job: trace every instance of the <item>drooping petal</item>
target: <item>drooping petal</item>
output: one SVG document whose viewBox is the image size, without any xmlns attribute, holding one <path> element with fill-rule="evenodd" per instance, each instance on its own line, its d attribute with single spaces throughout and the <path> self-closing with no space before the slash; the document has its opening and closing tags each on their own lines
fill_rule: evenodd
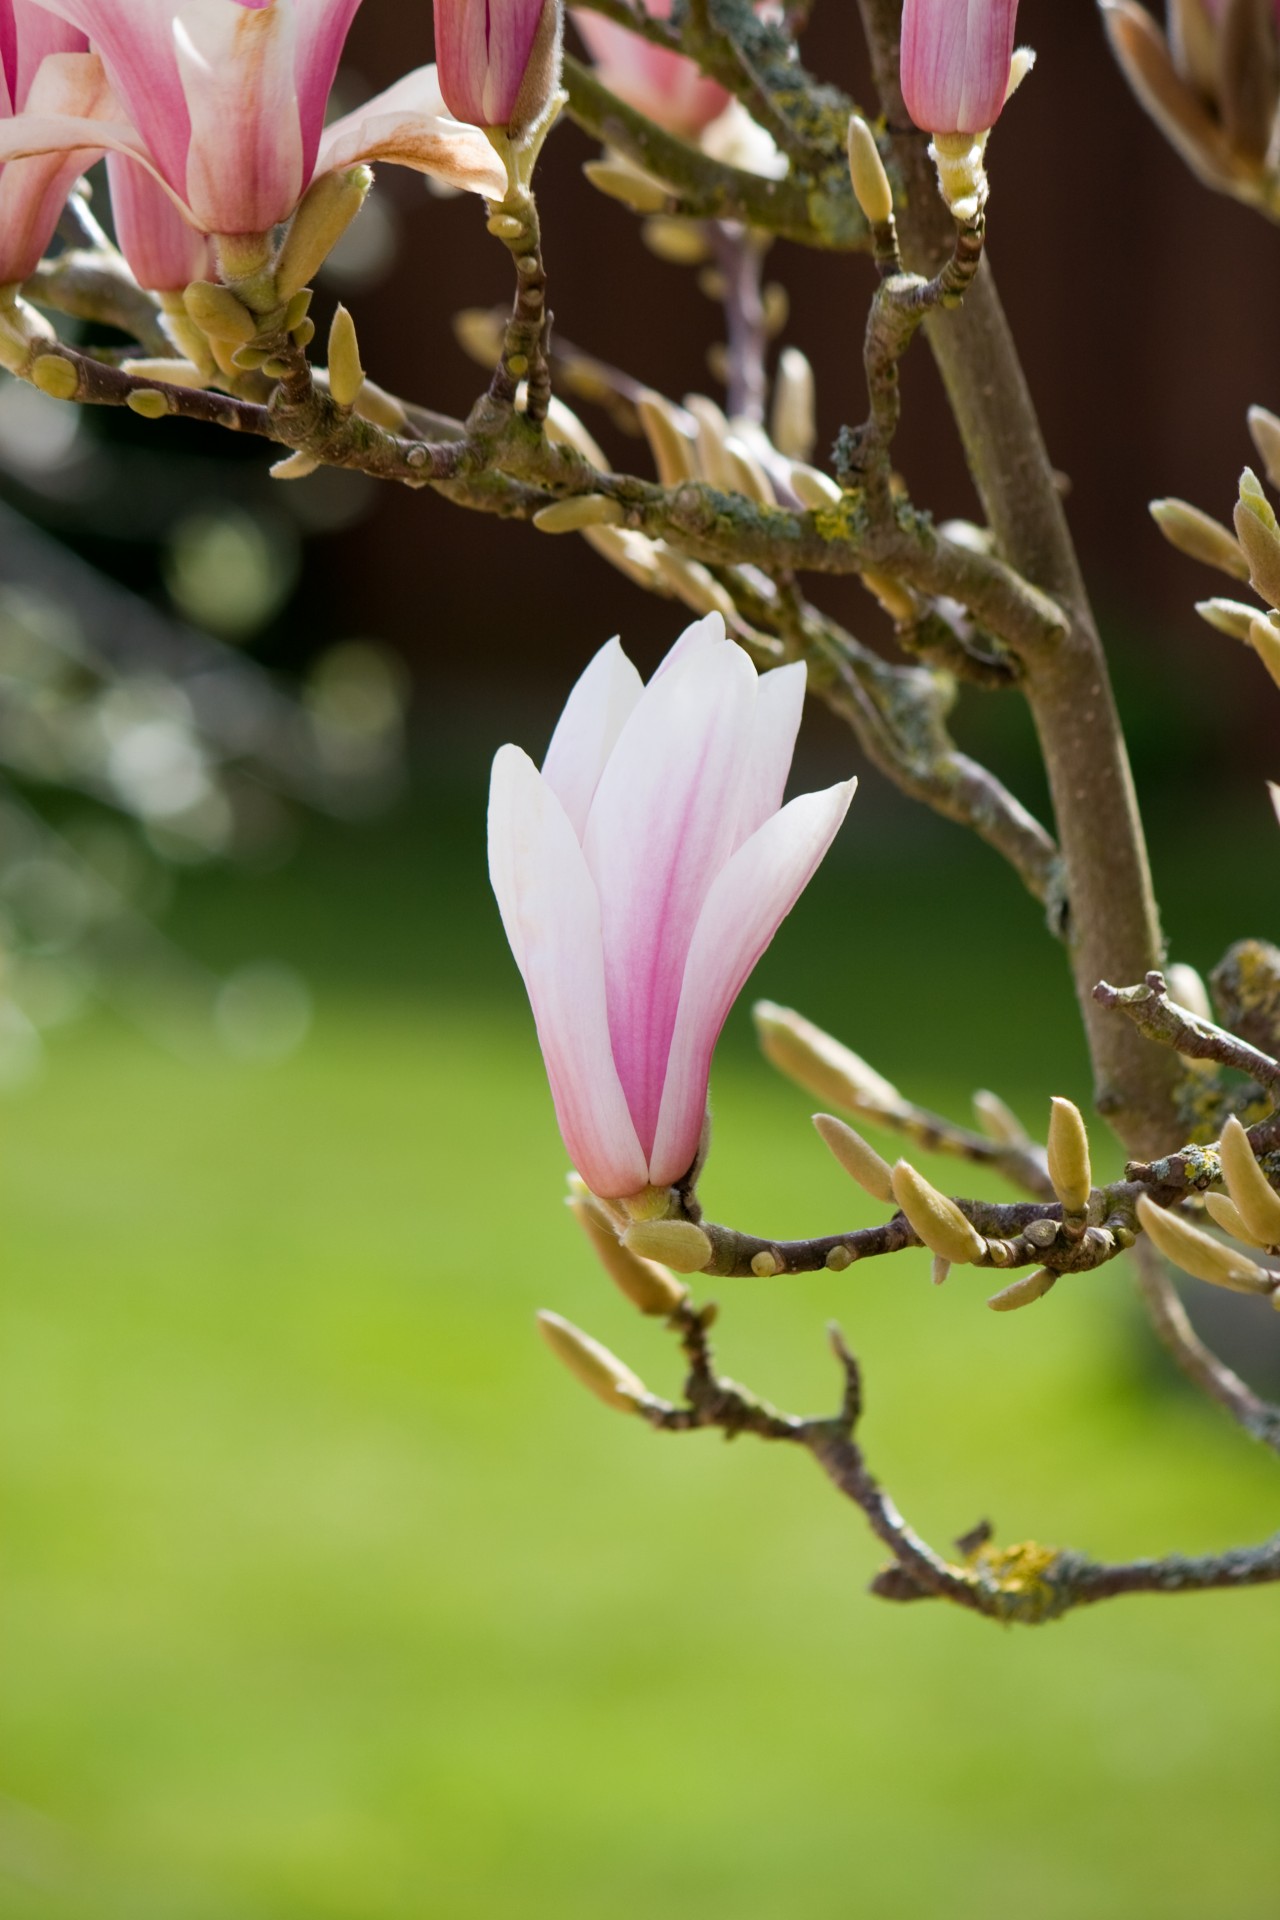
<svg viewBox="0 0 1280 1920">
<path fill-rule="evenodd" d="M 64 0 L 43 0 L 51 12 L 85 32 L 102 59 L 114 88 L 143 145 L 170 186 L 180 194 L 185 193 L 187 151 L 190 132 L 188 110 L 178 70 L 173 28 L 180 0 Z"/>
<path fill-rule="evenodd" d="M 210 246 L 204 236 L 180 215 L 169 194 L 148 169 L 132 159 L 116 153 L 107 154 L 107 168 L 116 240 L 137 282 L 145 289 L 160 292 L 178 292 L 195 280 L 210 277 L 213 269 Z"/>
<path fill-rule="evenodd" d="M 725 110 L 731 95 L 718 83 L 706 78 L 692 60 L 647 42 L 640 36 L 594 12 L 582 8 L 574 11 L 574 23 L 605 87 L 660 126 L 687 139 L 695 137 Z M 649 4 L 648 11 L 657 18 L 670 15 L 669 0 L 664 4 Z"/>
<path fill-rule="evenodd" d="M 643 682 L 616 637 L 599 650 L 575 684 L 553 734 L 542 768 L 542 776 L 561 802 L 581 842 L 590 808 L 603 769 L 627 719 L 643 695 Z"/>
<path fill-rule="evenodd" d="M 29 93 L 30 113 L 0 123 L 0 160 L 7 140 L 21 150 L 30 125 L 51 133 L 47 145 L 24 149 L 37 157 L 14 158 L 0 170 L 0 285 L 23 280 L 34 270 L 51 239 L 71 187 L 103 150 L 95 115 L 117 110 L 100 60 L 88 53 L 50 54 L 41 64 Z"/>
<path fill-rule="evenodd" d="M 554 793 L 522 749 L 505 745 L 494 759 L 489 808 L 489 871 L 508 938 L 528 992 L 549 1077 L 559 1125 L 570 1159 L 593 1191 L 608 1199 L 638 1193 L 646 1184 L 647 1168 L 611 1054 L 597 893 L 573 827 Z"/>
<path fill-rule="evenodd" d="M 645 1152 L 652 1148 L 687 953 L 707 891 L 732 851 L 746 770 L 758 676 L 744 652 L 734 645 L 695 646 L 679 664 L 652 681 L 625 725 L 599 783 L 587 822 L 583 848 L 600 897 L 610 1029 L 615 1063 Z"/>
<path fill-rule="evenodd" d="M 316 173 L 340 170 L 362 161 L 386 160 L 431 175 L 456 188 L 477 193 L 491 200 L 502 200 L 507 190 L 506 172 L 487 138 L 479 129 L 451 118 L 445 109 L 433 64 L 413 71 L 357 110 L 327 127 L 320 142 Z"/>
<path fill-rule="evenodd" d="M 760 677 L 748 756 L 749 768 L 734 846 L 741 846 L 762 824 L 780 809 L 802 716 L 807 674 L 803 661 L 770 670 Z"/>
<path fill-rule="evenodd" d="M 685 968 L 657 1130 L 650 1157 L 650 1180 L 656 1186 L 668 1185 L 685 1174 L 696 1153 L 703 1124 L 712 1054 L 726 1017 L 751 972 L 823 858 L 848 810 L 857 782 L 852 780 L 824 791 L 802 795 L 774 814 L 735 854 L 712 885 L 700 914 Z"/>
<path fill-rule="evenodd" d="M 295 75 L 296 17 L 293 5 L 281 0 L 250 6 L 238 0 L 185 0 L 173 20 L 176 57 L 191 126 L 185 184 L 187 201 L 201 229 L 212 233 L 245 234 L 265 232 L 291 214 L 304 188 L 302 140 Z"/>
<path fill-rule="evenodd" d="M 303 178 L 309 182 L 314 171 L 328 101 L 346 39 L 361 0 L 296 0 L 297 20 L 296 86 L 303 145 Z"/>
<path fill-rule="evenodd" d="M 904 0 L 901 43 L 901 85 L 907 109 L 916 125 L 931 133 L 980 132 L 993 126 L 1002 108 L 1008 84 L 1016 26 L 1017 0 Z"/>
</svg>

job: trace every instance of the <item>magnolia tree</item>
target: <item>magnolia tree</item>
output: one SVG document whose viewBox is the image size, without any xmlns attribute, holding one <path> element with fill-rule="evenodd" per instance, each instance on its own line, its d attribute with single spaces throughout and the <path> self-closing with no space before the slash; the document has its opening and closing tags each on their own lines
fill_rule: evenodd
<svg viewBox="0 0 1280 1920">
<path fill-rule="evenodd" d="M 620 1360 L 554 1314 L 541 1319 L 551 1349 L 608 1405 L 670 1433 L 712 1426 L 809 1452 L 889 1550 L 874 1590 L 890 1600 L 943 1599 L 996 1619 L 1036 1622 L 1109 1597 L 1280 1581 L 1280 1539 L 1210 1556 L 1100 1564 L 1077 1552 L 967 1537 L 950 1559 L 919 1538 L 872 1476 L 858 1439 L 859 1369 L 837 1332 L 840 1408 L 819 1418 L 785 1415 L 719 1374 L 689 1275 L 774 1277 L 930 1249 L 938 1282 L 954 1263 L 994 1270 L 996 1311 L 1028 1307 L 1068 1277 L 1123 1259 L 1177 1364 L 1253 1438 L 1280 1452 L 1280 1416 L 1205 1347 L 1188 1323 L 1166 1261 L 1203 1283 L 1280 1301 L 1280 952 L 1244 939 L 1204 984 L 1164 960 L 1143 835 L 1108 673 L 1037 421 L 984 253 L 990 132 L 1033 57 L 1015 49 L 1016 0 L 858 0 L 880 101 L 867 115 L 803 68 L 794 38 L 805 9 L 728 0 L 583 0 L 575 25 L 593 66 L 563 54 L 558 0 L 435 0 L 437 60 L 328 125 L 327 101 L 357 0 L 0 0 L 7 116 L 0 128 L 0 356 L 10 373 L 63 400 L 191 419 L 276 442 L 282 482 L 340 465 L 586 541 L 598 559 L 697 614 L 646 687 L 615 641 L 594 656 L 573 690 L 540 770 L 516 745 L 497 755 L 489 816 L 492 882 L 536 1018 L 582 1225 L 610 1277 L 640 1312 L 665 1319 L 688 1359 L 683 1400 L 661 1400 Z M 730 1006 L 845 820 L 855 782 L 781 803 L 806 690 L 847 720 L 861 754 L 910 795 L 969 828 L 1012 865 L 1066 952 L 1093 1062 L 1096 1110 L 1131 1156 L 1120 1180 L 1095 1183 L 1085 1118 L 1057 1098 L 1041 1145 L 993 1094 L 978 1094 L 976 1130 L 922 1110 L 840 1042 L 774 1004 L 756 1009 L 766 1055 L 826 1106 L 815 1123 L 830 1152 L 886 1212 L 880 1225 L 784 1243 L 704 1220 L 698 1199 L 711 1053 Z M 412 167 L 482 199 L 489 233 L 510 253 L 516 294 L 508 317 L 469 316 L 465 337 L 492 372 L 465 421 L 378 388 L 364 375 L 353 317 L 339 306 L 318 365 L 310 282 L 369 195 L 378 161 Z M 654 247 L 697 268 L 724 305 L 726 408 L 695 395 L 680 405 L 552 338 L 534 175 L 541 148 L 564 113 L 603 145 L 587 171 L 604 194 L 647 219 Z M 1279 199 L 1280 9 L 1255 0 L 1169 0 L 1167 35 L 1137 0 L 1102 0 L 1106 32 L 1138 98 L 1207 183 L 1275 213 Z M 879 275 L 864 331 L 868 417 L 840 434 L 829 467 L 815 462 L 811 372 L 796 350 L 767 351 L 780 316 L 759 269 L 771 238 L 871 254 Z M 1152 508 L 1169 541 L 1257 598 L 1208 598 L 1199 610 L 1280 681 L 1280 530 L 1260 481 L 1246 468 L 1231 528 L 1178 500 Z M 937 527 L 892 467 L 901 362 L 922 326 L 943 378 L 986 521 Z M 1044 825 L 947 730 L 958 680 L 1026 700 L 1044 759 L 1054 818 Z M 944 1195 L 904 1157 L 891 1167 L 841 1116 L 863 1117 L 1024 1190 L 1019 1201 Z M 855 574 L 893 618 L 902 661 L 880 659 L 822 610 L 821 577 Z M 653 472 L 614 472 L 564 394 L 626 412 L 647 441 Z M 75 182 L 105 154 L 115 243 L 91 216 Z M 1256 408 L 1249 423 L 1267 479 L 1280 486 L 1280 420 Z M 127 349 L 92 344 L 95 322 L 124 333 Z"/>
</svg>

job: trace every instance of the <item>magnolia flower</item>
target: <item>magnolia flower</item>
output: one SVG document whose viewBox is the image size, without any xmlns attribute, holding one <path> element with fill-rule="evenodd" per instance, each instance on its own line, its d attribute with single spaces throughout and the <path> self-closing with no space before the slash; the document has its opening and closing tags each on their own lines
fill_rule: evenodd
<svg viewBox="0 0 1280 1920">
<path fill-rule="evenodd" d="M 0 117 L 8 120 L 31 105 L 33 111 L 93 113 L 103 90 L 100 80 L 87 79 L 80 61 L 64 59 L 85 45 L 82 36 L 29 0 L 0 0 Z M 98 155 L 92 150 L 16 161 L 0 171 L 0 285 L 24 280 L 36 267 L 51 237 L 71 185 Z"/>
<path fill-rule="evenodd" d="M 979 134 L 992 128 L 1001 110 L 1009 83 L 1016 24 L 1017 0 L 904 0 L 901 39 L 901 86 L 907 110 L 916 125 L 933 134 Z"/>
<path fill-rule="evenodd" d="M 714 613 L 688 628 L 645 687 L 615 638 L 596 655 L 572 691 L 540 772 L 520 748 L 504 745 L 494 762 L 489 811 L 490 872 L 505 928 L 531 1000 L 562 1135 L 570 1158 L 593 1192 L 620 1199 L 680 1181 L 696 1159 L 704 1123 L 711 1056 L 723 1022 L 752 969 L 822 859 L 848 809 L 856 780 L 780 805 L 804 702 L 805 667 L 795 663 L 758 677 L 745 651 L 725 638 L 723 621 Z"/>
<path fill-rule="evenodd" d="M 519 134 L 542 114 L 559 80 L 561 13 L 557 0 L 434 0 L 436 57 L 441 93 L 451 112 L 460 120 Z"/>
<path fill-rule="evenodd" d="M 160 293 L 179 293 L 193 281 L 209 277 L 211 270 L 209 242 L 181 216 L 166 191 L 144 166 L 120 153 L 107 154 L 107 169 L 116 241 L 140 287 Z"/>
<path fill-rule="evenodd" d="M 28 112 L 0 130 L 0 159 L 92 145 L 130 156 L 153 174 L 191 225 L 203 234 L 262 235 L 291 215 L 307 187 L 317 175 L 381 157 L 432 174 L 455 186 L 502 198 L 506 174 L 480 130 L 454 122 L 445 111 L 433 67 L 419 68 L 354 113 L 325 128 L 324 114 L 336 67 L 358 0 L 46 0 L 51 11 L 88 35 L 120 105 L 93 119 L 62 111 Z"/>
<path fill-rule="evenodd" d="M 717 82 L 705 78 L 692 60 L 655 45 L 597 13 L 583 9 L 574 12 L 575 27 L 593 60 L 603 83 L 618 97 L 667 130 L 687 139 L 695 139 L 729 104 L 730 94 Z M 669 18 L 672 0 L 647 0 L 647 11 L 655 18 Z"/>
</svg>

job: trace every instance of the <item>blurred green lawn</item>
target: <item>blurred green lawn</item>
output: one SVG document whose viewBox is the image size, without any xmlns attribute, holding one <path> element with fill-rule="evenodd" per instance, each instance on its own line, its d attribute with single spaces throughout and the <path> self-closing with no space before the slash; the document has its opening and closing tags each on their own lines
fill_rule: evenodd
<svg viewBox="0 0 1280 1920">
<path fill-rule="evenodd" d="M 558 1201 L 563 1165 L 528 1019 L 464 832 L 461 854 L 442 858 L 447 809 L 423 825 L 324 837 L 287 876 L 191 882 L 178 930 L 218 962 L 269 948 L 310 967 L 317 1022 L 304 1051 L 272 1070 L 177 1063 L 104 1018 L 63 1036 L 46 1079 L 10 1109 L 3 1204 L 8 1252 L 0 1334 L 0 1472 L 3 1482 L 0 1912 L 6 1920 L 694 1920 L 911 1920 L 935 1914 L 1270 1919 L 1278 1909 L 1279 1595 L 1129 1600 L 1032 1632 L 866 1597 L 882 1554 L 805 1459 L 746 1440 L 656 1436 L 588 1400 L 532 1336 L 533 1308 L 552 1304 L 614 1345 L 661 1390 L 679 1382 L 670 1342 L 611 1293 Z M 797 1411 L 828 1407 L 838 1389 L 822 1326 L 837 1314 L 867 1367 L 866 1447 L 909 1516 L 941 1544 L 989 1513 L 1005 1542 L 1032 1536 L 1112 1555 L 1219 1547 L 1277 1526 L 1276 1467 L 1170 1378 L 1111 1268 L 1014 1317 L 986 1313 L 984 1279 L 959 1273 L 938 1293 L 917 1256 L 802 1282 L 719 1282 L 725 1368 Z M 902 850 L 856 847 L 808 895 L 756 984 L 831 1021 L 920 1097 L 962 1111 L 970 1086 L 988 1078 L 1029 1115 L 1051 1089 L 1085 1095 L 1078 1044 L 1057 1015 L 1058 964 L 1020 903 L 949 841 L 934 868 L 911 868 L 932 917 L 882 905 L 860 925 L 857 901 L 901 869 Z M 812 1137 L 805 1100 L 754 1060 L 741 1011 L 716 1075 L 718 1138 L 705 1194 L 714 1215 L 770 1232 L 823 1231 L 870 1215 Z M 976 961 L 936 937 L 980 874 L 999 939 Z"/>
</svg>

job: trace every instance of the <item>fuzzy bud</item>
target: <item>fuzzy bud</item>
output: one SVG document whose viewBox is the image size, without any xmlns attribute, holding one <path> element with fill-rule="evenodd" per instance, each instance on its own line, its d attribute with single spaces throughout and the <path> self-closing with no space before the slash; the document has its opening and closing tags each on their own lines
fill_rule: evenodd
<svg viewBox="0 0 1280 1920">
<path fill-rule="evenodd" d="M 366 376 L 360 359 L 355 323 L 348 309 L 339 303 L 335 311 L 329 332 L 327 352 L 330 393 L 336 404 L 345 409 L 354 408 Z"/>
<path fill-rule="evenodd" d="M 899 1160 L 891 1172 L 892 1194 L 905 1217 L 924 1245 L 933 1252 L 956 1264 L 973 1264 L 985 1255 L 986 1244 L 956 1204 L 937 1189 L 906 1160 Z"/>
<path fill-rule="evenodd" d="M 988 1299 L 987 1304 L 993 1310 L 999 1312 L 1013 1311 L 1029 1305 L 1044 1297 L 1056 1283 L 1059 1276 L 1051 1271 L 1043 1268 L 1031 1274 L 1021 1277 Z"/>
<path fill-rule="evenodd" d="M 620 1238 L 622 1246 L 635 1255 L 663 1263 L 680 1273 L 694 1273 L 704 1271 L 713 1255 L 712 1242 L 706 1233 L 693 1222 L 673 1220 L 653 1220 L 633 1223 Z"/>
<path fill-rule="evenodd" d="M 1238 500 L 1233 516 L 1236 533 L 1247 560 L 1251 585 L 1271 606 L 1280 606 L 1280 526 L 1255 474 L 1248 467 L 1241 474 Z"/>
<path fill-rule="evenodd" d="M 768 1001 L 760 1001 L 753 1011 L 761 1048 L 772 1065 L 819 1100 L 873 1117 L 900 1117 L 910 1111 L 900 1092 L 851 1050 L 794 1011 Z"/>
<path fill-rule="evenodd" d="M 536 1316 L 539 1332 L 556 1357 L 584 1386 L 605 1404 L 620 1411 L 634 1413 L 642 1402 L 650 1397 L 642 1381 L 609 1350 L 562 1317 L 549 1311 L 540 1311 Z"/>
<path fill-rule="evenodd" d="M 1092 1187 L 1092 1175 L 1087 1131 L 1081 1112 L 1069 1099 L 1054 1097 L 1051 1103 L 1051 1114 L 1047 1145 L 1048 1170 L 1054 1191 L 1067 1215 L 1078 1215 L 1084 1212 Z"/>
<path fill-rule="evenodd" d="M 847 139 L 848 163 L 853 193 L 870 226 L 883 226 L 893 218 L 892 190 L 874 137 L 866 121 L 856 114 L 850 117 Z"/>
<path fill-rule="evenodd" d="M 819 1113 L 813 1116 L 813 1123 L 820 1136 L 842 1168 L 871 1196 L 885 1204 L 896 1205 L 890 1166 L 863 1137 L 845 1123 L 834 1116 Z"/>
<path fill-rule="evenodd" d="M 1144 1193 L 1138 1199 L 1137 1212 L 1140 1223 L 1158 1249 L 1178 1268 L 1207 1283 L 1244 1293 L 1265 1294 L 1272 1292 L 1274 1281 L 1267 1271 L 1234 1249 L 1224 1245 L 1172 1212 L 1161 1209 Z"/>
<path fill-rule="evenodd" d="M 568 1204 L 608 1276 L 628 1300 L 643 1314 L 654 1317 L 670 1317 L 688 1298 L 688 1290 L 661 1264 L 641 1257 L 622 1244 L 615 1226 L 603 1204 L 583 1186 L 571 1195 Z"/>
<path fill-rule="evenodd" d="M 1150 502 L 1149 510 L 1157 526 L 1168 542 L 1188 557 L 1242 580 L 1249 579 L 1249 563 L 1239 542 L 1225 526 L 1201 510 L 1180 499 L 1168 498 Z"/>
<path fill-rule="evenodd" d="M 341 171 L 321 174 L 304 195 L 284 240 L 276 270 L 276 287 L 279 298 L 287 303 L 311 281 L 362 208 L 374 178 L 369 166 L 357 165 Z"/>
<path fill-rule="evenodd" d="M 1247 1134 L 1240 1121 L 1232 1115 L 1223 1129 L 1219 1143 L 1220 1160 L 1224 1182 L 1249 1234 L 1265 1246 L 1280 1246 L 1280 1197 L 1271 1186 L 1256 1159 Z"/>
</svg>

